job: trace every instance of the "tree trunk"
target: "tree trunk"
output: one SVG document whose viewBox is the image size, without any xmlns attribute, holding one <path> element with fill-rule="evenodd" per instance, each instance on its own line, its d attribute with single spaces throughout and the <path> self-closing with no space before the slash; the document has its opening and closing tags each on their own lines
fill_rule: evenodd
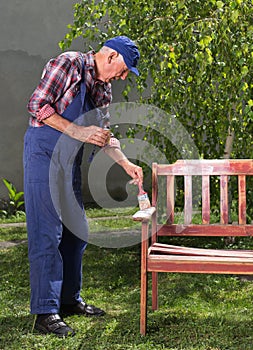
<svg viewBox="0 0 253 350">
<path fill-rule="evenodd" d="M 234 131 L 231 131 L 230 126 L 228 129 L 228 134 L 226 140 L 225 148 L 223 158 L 226 159 L 230 159 L 231 154 L 233 145 L 234 137 Z"/>
</svg>

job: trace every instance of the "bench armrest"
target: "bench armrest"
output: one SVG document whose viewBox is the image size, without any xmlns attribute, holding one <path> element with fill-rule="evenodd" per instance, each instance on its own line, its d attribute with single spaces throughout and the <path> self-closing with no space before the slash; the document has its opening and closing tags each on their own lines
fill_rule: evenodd
<svg viewBox="0 0 253 350">
<path fill-rule="evenodd" d="M 132 217 L 134 221 L 139 221 L 141 222 L 146 221 L 150 221 L 152 217 L 152 215 L 156 212 L 156 208 L 155 207 L 151 207 L 146 209 L 137 211 Z"/>
</svg>

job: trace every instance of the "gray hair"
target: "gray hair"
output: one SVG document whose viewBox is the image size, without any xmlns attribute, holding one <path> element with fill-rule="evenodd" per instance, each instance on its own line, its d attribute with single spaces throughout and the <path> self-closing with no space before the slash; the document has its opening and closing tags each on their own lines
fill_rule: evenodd
<svg viewBox="0 0 253 350">
<path fill-rule="evenodd" d="M 124 61 L 123 56 L 115 50 L 110 48 L 106 46 L 102 46 L 102 48 L 100 50 L 101 53 L 104 54 L 108 54 L 112 52 L 116 52 L 118 53 L 118 57 L 123 63 Z"/>
</svg>

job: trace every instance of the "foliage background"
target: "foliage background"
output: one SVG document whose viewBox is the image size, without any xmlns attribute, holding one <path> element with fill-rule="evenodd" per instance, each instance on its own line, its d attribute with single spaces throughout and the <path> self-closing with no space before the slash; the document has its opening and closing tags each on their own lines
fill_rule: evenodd
<svg viewBox="0 0 253 350">
<path fill-rule="evenodd" d="M 252 41 L 253 27 L 253 0 L 195 0 L 163 1 L 159 0 L 143 1 L 125 0 L 121 1 L 113 0 L 92 1 L 82 0 L 74 6 L 74 22 L 68 26 L 68 32 L 59 46 L 65 51 L 77 37 L 83 37 L 87 43 L 96 42 L 102 45 L 105 40 L 116 35 L 127 35 L 137 43 L 141 53 L 139 68 L 141 75 L 133 84 L 138 91 L 137 101 L 154 105 L 168 113 L 167 128 L 171 125 L 171 115 L 175 115 L 178 120 L 187 130 L 199 152 L 199 156 L 206 159 L 233 158 L 253 158 L 252 124 L 253 116 L 252 79 L 251 68 L 253 61 L 253 45 Z M 171 163 L 182 157 L 181 149 L 176 149 L 168 138 L 164 137 L 149 127 L 144 130 L 136 126 L 131 128 L 126 133 L 128 137 L 137 137 L 139 132 L 146 132 L 144 139 L 150 142 L 165 153 Z M 123 93 L 126 99 L 133 88 L 131 76 Z M 212 186 L 216 192 L 212 205 L 216 205 L 219 197 L 218 183 Z M 253 182 L 248 180 L 248 198 L 252 197 L 251 190 Z M 253 206 L 252 199 L 249 199 L 249 207 Z M 237 190 L 232 184 L 231 193 Z"/>
<path fill-rule="evenodd" d="M 89 41 L 103 43 L 107 38 L 118 35 L 127 35 L 137 43 L 141 53 L 140 68 L 141 75 L 137 82 L 140 102 L 153 104 L 167 112 L 175 114 L 191 135 L 203 158 L 252 158 L 252 121 L 253 117 L 252 80 L 250 69 L 253 59 L 253 45 L 252 41 L 253 27 L 253 1 L 232 0 L 222 1 L 209 0 L 149 1 L 122 1 L 110 0 L 94 1 L 82 0 L 74 6 L 74 19 L 65 38 L 60 44 L 61 49 L 67 49 L 75 38 L 82 36 Z M 149 131 L 148 135 L 158 145 L 161 138 Z M 171 146 L 169 140 L 163 146 L 166 152 L 171 153 Z M 149 96 L 143 97 L 143 93 L 149 84 L 151 87 Z M 131 89 L 131 85 L 127 85 L 124 94 L 126 98 Z M 174 160 L 178 158 L 178 152 L 173 152 Z"/>
</svg>

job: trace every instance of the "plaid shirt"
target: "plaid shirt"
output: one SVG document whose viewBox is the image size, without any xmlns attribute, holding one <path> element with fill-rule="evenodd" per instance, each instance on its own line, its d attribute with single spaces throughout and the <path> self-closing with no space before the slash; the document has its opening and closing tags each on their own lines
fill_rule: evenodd
<svg viewBox="0 0 253 350">
<path fill-rule="evenodd" d="M 86 91 L 91 97 L 96 107 L 106 108 L 104 112 L 108 113 L 107 108 L 112 100 L 111 84 L 96 80 L 95 69 L 95 64 L 93 55 L 95 51 L 91 51 L 85 54 L 78 52 L 66 52 L 50 60 L 46 65 L 43 71 L 41 79 L 39 84 L 33 93 L 27 106 L 29 113 L 31 114 L 29 122 L 30 126 L 39 127 L 44 125 L 43 120 L 49 117 L 56 112 L 61 115 L 67 107 L 73 100 L 79 90 L 83 72 L 83 63 L 84 63 L 86 87 Z"/>
</svg>

